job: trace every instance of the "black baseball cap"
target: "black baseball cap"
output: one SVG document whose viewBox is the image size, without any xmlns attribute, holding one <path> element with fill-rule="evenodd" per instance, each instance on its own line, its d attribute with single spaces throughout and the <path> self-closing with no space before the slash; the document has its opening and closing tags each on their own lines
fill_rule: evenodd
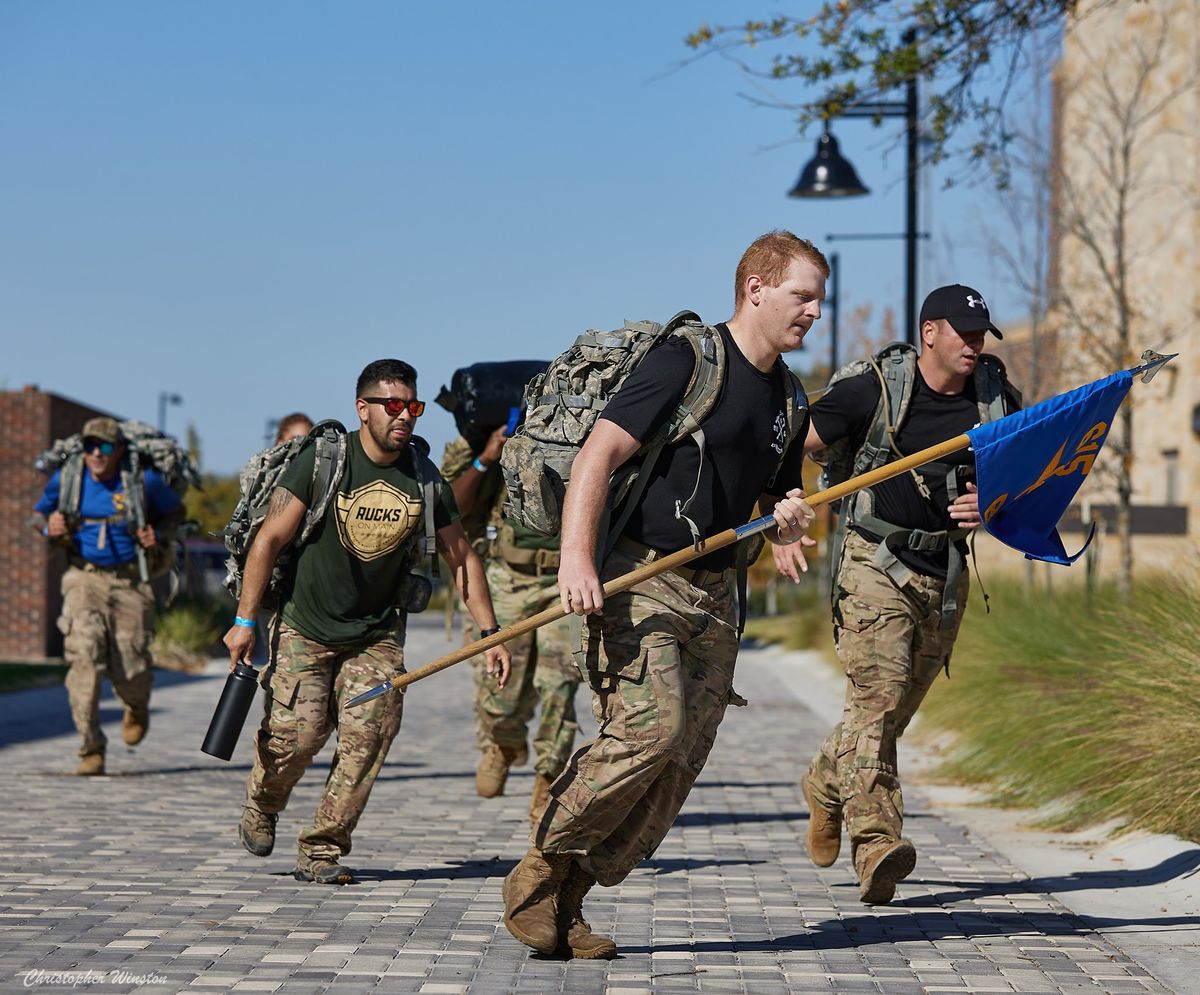
<svg viewBox="0 0 1200 995">
<path fill-rule="evenodd" d="M 1000 340 L 1003 336 L 1001 332 L 991 321 L 988 307 L 981 293 L 971 288 L 960 284 L 938 287 L 926 297 L 920 311 L 919 324 L 923 325 L 927 321 L 945 319 L 957 332 L 990 331 Z"/>
</svg>

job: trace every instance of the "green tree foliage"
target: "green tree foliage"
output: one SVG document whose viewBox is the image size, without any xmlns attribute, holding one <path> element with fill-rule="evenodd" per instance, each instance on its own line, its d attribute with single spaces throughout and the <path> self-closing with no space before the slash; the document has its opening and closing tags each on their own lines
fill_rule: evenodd
<svg viewBox="0 0 1200 995">
<path fill-rule="evenodd" d="M 222 530 L 228 522 L 239 498 L 239 482 L 236 475 L 225 477 L 205 473 L 202 477 L 202 489 L 191 488 L 185 498 L 187 518 L 199 522 L 199 538 L 210 539 Z"/>
<path fill-rule="evenodd" d="M 1008 135 L 1003 118 L 1005 98 L 1021 66 L 1024 45 L 1038 32 L 1061 25 L 1066 16 L 1075 14 L 1076 0 L 836 0 L 825 0 L 814 15 L 784 15 L 727 26 L 702 25 L 685 38 L 686 44 L 701 53 L 721 53 L 737 60 L 748 74 L 774 81 L 797 81 L 806 85 L 804 100 L 793 104 L 780 99 L 777 106 L 793 109 L 802 130 L 813 122 L 834 117 L 849 106 L 897 99 L 895 89 L 912 79 L 935 83 L 925 91 L 924 137 L 931 139 L 930 160 L 937 161 L 948 155 L 950 140 L 963 125 L 971 124 L 969 143 L 962 149 L 975 161 L 1001 157 Z M 764 63 L 752 50 L 770 46 L 780 49 Z M 1090 10 L 1125 0 L 1099 0 Z M 907 29 L 916 29 L 916 39 L 906 40 Z"/>
</svg>

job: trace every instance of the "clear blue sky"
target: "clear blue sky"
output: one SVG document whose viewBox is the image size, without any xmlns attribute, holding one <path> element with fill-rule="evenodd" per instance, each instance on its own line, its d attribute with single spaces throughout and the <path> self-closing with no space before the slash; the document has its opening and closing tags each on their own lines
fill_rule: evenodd
<svg viewBox="0 0 1200 995">
<path fill-rule="evenodd" d="M 749 82 L 732 63 L 712 57 L 673 71 L 688 55 L 681 38 L 702 21 L 729 23 L 768 11 L 756 2 L 497 4 L 306 3 L 10 2 L 0 5 L 0 221 L 0 389 L 32 384 L 120 414 L 155 421 L 159 391 L 180 393 L 184 403 L 168 411 L 168 430 L 198 428 L 206 470 L 231 472 L 262 443 L 266 420 L 294 410 L 352 421 L 354 379 L 366 362 L 391 355 L 414 363 L 427 400 L 462 365 L 486 359 L 553 357 L 580 331 L 690 308 L 717 322 L 732 312 L 732 272 L 744 245 L 769 228 L 787 227 L 824 245 L 827 232 L 901 230 L 903 156 L 893 145 L 899 123 L 840 122 L 836 134 L 873 194 L 853 201 L 806 203 L 785 198 L 816 137 L 795 141 L 791 116 L 744 100 Z M 956 279 L 984 290 L 999 320 L 1016 320 L 1022 308 L 968 231 L 988 200 L 981 189 L 942 192 L 935 177 L 924 216 L 935 236 L 925 251 L 919 292 Z M 843 306 L 899 306 L 903 296 L 903 243 L 841 243 Z M 438 451 L 453 432 L 450 416 L 432 405 L 420 428 Z M 812 354 L 826 354 L 827 334 L 819 323 L 808 340 Z"/>
</svg>

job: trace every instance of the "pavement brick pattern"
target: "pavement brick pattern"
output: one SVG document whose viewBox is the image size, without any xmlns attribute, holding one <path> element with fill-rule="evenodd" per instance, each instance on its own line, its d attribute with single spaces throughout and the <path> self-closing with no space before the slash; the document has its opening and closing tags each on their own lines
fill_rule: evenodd
<svg viewBox="0 0 1200 995">
<path fill-rule="evenodd" d="M 845 854 L 833 868 L 817 869 L 804 856 L 805 808 L 795 780 L 827 729 L 752 649 L 739 660 L 737 687 L 752 707 L 729 710 L 709 764 L 658 854 L 615 889 L 594 889 L 585 909 L 595 929 L 615 934 L 623 953 L 616 961 L 569 962 L 533 955 L 501 926 L 500 881 L 526 849 L 530 767 L 514 771 L 506 797 L 486 801 L 475 796 L 470 667 L 455 667 L 413 688 L 399 734 L 355 837 L 355 851 L 345 863 L 359 871 L 360 883 L 340 889 L 293 881 L 294 837 L 310 818 L 328 767 L 329 745 L 280 818 L 277 851 L 264 861 L 244 853 L 235 839 L 254 717 L 231 764 L 198 752 L 225 674 L 219 662 L 199 679 L 160 673 L 148 739 L 134 751 L 110 734 L 108 776 L 89 780 L 66 775 L 75 765 L 75 739 L 61 687 L 0 696 L 0 789 L 7 802 L 0 828 L 0 992 L 36 989 L 99 992 L 235 992 L 643 995 L 647 993 L 772 993 L 1167 992 L 1149 973 L 948 818 L 931 811 L 918 791 L 909 792 L 906 825 L 921 857 L 889 908 L 863 907 Z M 407 653 L 412 668 L 448 650 L 443 629 L 432 620 L 413 625 Z M 101 713 L 111 732 L 121 720 L 118 703 L 109 696 Z"/>
</svg>

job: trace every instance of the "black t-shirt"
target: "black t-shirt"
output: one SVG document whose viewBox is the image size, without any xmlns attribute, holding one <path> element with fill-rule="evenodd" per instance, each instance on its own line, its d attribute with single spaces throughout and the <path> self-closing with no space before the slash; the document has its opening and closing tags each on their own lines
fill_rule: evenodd
<svg viewBox="0 0 1200 995">
<path fill-rule="evenodd" d="M 696 495 L 685 512 L 705 538 L 747 522 L 776 469 L 787 445 L 785 377 L 776 369 L 763 374 L 742 355 L 726 325 L 716 325 L 726 348 L 726 371 L 717 401 L 702 423 L 705 445 L 702 467 L 699 449 L 690 437 L 665 448 L 659 456 L 646 487 L 622 534 L 659 551 L 672 552 L 690 545 L 693 539 L 686 522 L 675 517 L 676 501 L 686 501 L 696 488 Z M 643 442 L 671 415 L 681 401 L 695 366 L 695 354 L 689 343 L 673 338 L 654 348 L 641 362 L 600 415 Z M 806 419 L 771 489 L 778 496 L 801 484 L 803 442 L 808 428 Z M 696 569 L 723 570 L 733 566 L 737 545 L 731 545 L 688 563 Z"/>
<path fill-rule="evenodd" d="M 973 377 L 969 378 L 963 393 L 948 395 L 936 393 L 925 383 L 918 366 L 908 412 L 896 436 L 896 445 L 905 456 L 960 435 L 977 425 L 980 419 Z M 811 406 L 812 424 L 826 446 L 848 436 L 855 450 L 861 445 L 872 422 L 882 389 L 877 375 L 871 371 L 838 382 Z M 947 509 L 950 502 L 944 472 L 923 474 L 932 499 L 922 498 L 911 473 L 902 474 L 873 487 L 876 517 L 897 526 L 933 532 L 957 528 Z M 913 569 L 928 576 L 945 577 L 948 559 L 947 550 L 918 552 L 903 548 L 897 550 L 898 558 Z M 969 468 L 973 480 L 974 454 L 966 448 L 943 458 L 940 463 Z M 868 540 L 878 542 L 880 537 L 863 528 L 855 529 Z M 965 542 L 960 541 L 959 548 L 965 551 Z"/>
</svg>

